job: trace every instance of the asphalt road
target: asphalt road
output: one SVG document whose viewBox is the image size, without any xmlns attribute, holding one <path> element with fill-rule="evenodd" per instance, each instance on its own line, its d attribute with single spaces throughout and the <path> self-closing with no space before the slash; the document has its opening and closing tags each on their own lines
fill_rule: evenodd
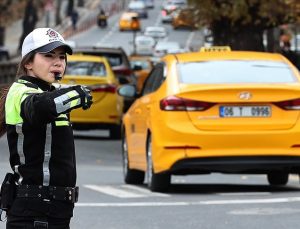
<svg viewBox="0 0 300 229">
<path fill-rule="evenodd" d="M 217 228 L 224 229 L 282 228 L 293 229 L 298 227 L 300 208 L 300 188 L 297 176 L 290 176 L 290 181 L 286 187 L 277 188 L 268 186 L 265 176 L 251 175 L 225 175 L 219 174 L 184 176 L 172 176 L 172 185 L 168 193 L 150 193 L 145 185 L 135 186 L 125 185 L 122 179 L 121 156 L 121 143 L 117 140 L 111 140 L 106 137 L 107 133 L 102 131 L 94 131 L 92 132 L 76 132 L 76 142 L 78 173 L 78 184 L 80 188 L 80 196 L 79 201 L 76 205 L 71 225 L 72 229 L 92 228 L 121 229 L 150 229 L 159 228 L 169 229 L 190 228 L 213 229 Z M 5 172 L 9 170 L 7 145 L 5 136 L 0 139 L 0 177 L 4 176 Z M 0 223 L 0 229 L 5 228 L 4 223 Z"/>
</svg>

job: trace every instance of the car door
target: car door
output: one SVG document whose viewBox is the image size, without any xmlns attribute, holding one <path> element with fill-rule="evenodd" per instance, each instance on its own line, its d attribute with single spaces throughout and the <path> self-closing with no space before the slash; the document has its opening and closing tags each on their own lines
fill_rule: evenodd
<svg viewBox="0 0 300 229">
<path fill-rule="evenodd" d="M 142 91 L 142 95 L 139 99 L 138 106 L 134 107 L 133 111 L 135 115 L 135 125 L 134 123 L 135 135 L 134 135 L 136 146 L 135 144 L 136 149 L 137 157 L 140 163 L 146 163 L 146 158 L 145 156 L 147 136 L 151 113 L 151 106 L 156 105 L 152 103 L 156 91 L 159 87 L 163 81 L 164 63 L 157 63 L 151 72 L 145 83 Z"/>
</svg>

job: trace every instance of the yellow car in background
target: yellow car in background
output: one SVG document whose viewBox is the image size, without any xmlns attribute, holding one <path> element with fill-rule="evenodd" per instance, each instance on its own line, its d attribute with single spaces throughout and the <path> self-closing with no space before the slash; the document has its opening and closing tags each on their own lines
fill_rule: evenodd
<svg viewBox="0 0 300 229">
<path fill-rule="evenodd" d="M 82 130 L 95 129 L 109 129 L 111 138 L 116 139 L 120 138 L 120 126 L 123 113 L 123 98 L 117 94 L 117 88 L 119 84 L 106 58 L 102 57 L 74 54 L 76 55 L 69 56 L 65 76 L 61 82 L 62 86 L 77 85 L 83 85 L 88 87 L 91 91 L 93 98 L 93 103 L 90 109 L 86 110 L 78 109 L 71 112 L 71 119 L 74 129 Z"/>
<path fill-rule="evenodd" d="M 134 30 L 139 31 L 141 30 L 141 26 L 140 21 L 136 12 L 124 12 L 121 16 L 119 20 L 119 31 L 125 31 L 123 30 L 129 31 Z"/>
<path fill-rule="evenodd" d="M 151 60 L 152 57 L 148 56 L 138 56 L 132 55 L 134 56 L 129 56 L 129 60 L 132 68 L 136 76 L 137 80 L 137 85 L 136 83 L 137 91 L 140 92 L 143 86 L 144 82 L 148 76 L 148 75 L 152 69 L 153 65 L 153 63 Z"/>
<path fill-rule="evenodd" d="M 286 58 L 279 54 L 239 51 L 207 51 L 167 55 L 162 58 L 162 62 L 156 64 L 147 79 L 141 93 L 137 94 L 135 87 L 126 84 L 117 90 L 119 94 L 135 100 L 123 118 L 122 133 L 124 179 L 127 184 L 142 184 L 145 176 L 150 190 L 163 192 L 168 190 L 171 180 L 171 175 L 206 174 L 214 172 L 229 173 L 266 174 L 270 185 L 287 185 L 289 173 L 300 173 L 300 76 L 298 71 Z"/>
</svg>

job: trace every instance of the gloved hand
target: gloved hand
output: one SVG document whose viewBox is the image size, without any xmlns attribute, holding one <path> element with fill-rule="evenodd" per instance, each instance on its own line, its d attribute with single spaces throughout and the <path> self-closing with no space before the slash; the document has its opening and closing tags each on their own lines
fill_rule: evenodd
<svg viewBox="0 0 300 229">
<path fill-rule="evenodd" d="M 90 91 L 87 87 L 79 85 L 73 87 L 79 94 L 81 101 L 83 111 L 84 110 L 89 109 L 93 102 L 92 100 L 92 96 Z"/>
</svg>

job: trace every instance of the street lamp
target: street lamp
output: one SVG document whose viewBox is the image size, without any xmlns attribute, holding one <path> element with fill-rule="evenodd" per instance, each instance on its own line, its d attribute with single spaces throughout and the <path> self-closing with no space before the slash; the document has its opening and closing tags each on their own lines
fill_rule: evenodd
<svg viewBox="0 0 300 229">
<path fill-rule="evenodd" d="M 136 33 L 139 29 L 140 31 L 140 23 L 138 17 L 134 16 L 135 17 L 132 17 L 131 23 L 130 27 L 131 25 L 131 29 L 133 32 L 133 54 L 136 54 L 136 42 L 135 44 Z"/>
</svg>

